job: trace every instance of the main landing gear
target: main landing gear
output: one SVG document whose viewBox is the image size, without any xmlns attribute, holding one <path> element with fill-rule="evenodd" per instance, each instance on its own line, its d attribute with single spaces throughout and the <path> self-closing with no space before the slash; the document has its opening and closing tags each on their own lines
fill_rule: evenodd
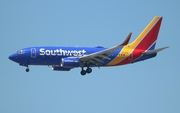
<svg viewBox="0 0 180 113">
<path fill-rule="evenodd" d="M 85 76 L 83 75 L 86 75 L 87 72 L 88 74 L 92 72 L 92 69 L 88 67 L 85 71 L 83 67 L 82 66 L 81 75 Z"/>
</svg>

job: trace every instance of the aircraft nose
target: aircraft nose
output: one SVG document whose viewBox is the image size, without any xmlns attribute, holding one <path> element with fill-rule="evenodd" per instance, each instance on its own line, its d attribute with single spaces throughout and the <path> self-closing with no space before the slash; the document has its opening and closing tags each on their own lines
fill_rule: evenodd
<svg viewBox="0 0 180 113">
<path fill-rule="evenodd" d="M 13 54 L 9 56 L 9 59 L 13 61 L 15 61 L 17 59 L 17 55 L 15 54 Z"/>
</svg>

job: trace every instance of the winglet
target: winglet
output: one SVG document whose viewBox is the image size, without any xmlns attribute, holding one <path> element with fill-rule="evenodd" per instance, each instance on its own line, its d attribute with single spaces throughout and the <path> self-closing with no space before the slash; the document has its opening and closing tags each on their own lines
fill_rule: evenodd
<svg viewBox="0 0 180 113">
<path fill-rule="evenodd" d="M 122 44 L 120 44 L 120 46 L 124 46 L 128 44 L 132 34 L 132 32 L 129 33 L 129 34 Z"/>
</svg>

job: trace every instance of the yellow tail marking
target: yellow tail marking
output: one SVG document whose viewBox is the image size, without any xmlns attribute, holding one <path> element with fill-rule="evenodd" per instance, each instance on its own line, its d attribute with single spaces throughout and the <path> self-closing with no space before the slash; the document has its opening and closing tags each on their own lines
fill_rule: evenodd
<svg viewBox="0 0 180 113">
<path fill-rule="evenodd" d="M 121 51 L 121 53 L 120 51 L 116 58 L 113 59 L 115 60 L 113 60 L 108 64 L 106 65 L 110 65 L 108 66 L 113 65 L 114 65 L 122 61 L 129 56 L 129 55 L 132 51 L 134 49 L 129 48 L 128 46 L 124 46 Z M 125 56 L 121 56 L 121 54 L 123 54 L 126 53 Z"/>
<path fill-rule="evenodd" d="M 134 48 L 140 43 L 147 33 L 151 30 L 154 25 L 161 17 L 157 16 L 153 18 L 153 19 L 147 26 L 140 34 L 135 40 L 135 41 L 130 44 L 131 47 Z"/>
</svg>

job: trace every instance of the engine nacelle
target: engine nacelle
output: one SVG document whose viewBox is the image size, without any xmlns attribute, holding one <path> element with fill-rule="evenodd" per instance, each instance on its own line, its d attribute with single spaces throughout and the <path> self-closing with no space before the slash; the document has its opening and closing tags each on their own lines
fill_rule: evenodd
<svg viewBox="0 0 180 113">
<path fill-rule="evenodd" d="M 52 66 L 52 70 L 59 71 L 70 71 L 71 68 L 67 68 L 59 66 Z"/>
<path fill-rule="evenodd" d="M 72 68 L 75 67 L 79 67 L 80 65 L 80 60 L 77 58 L 72 58 L 68 57 L 70 58 L 62 58 L 61 60 L 61 64 L 59 64 L 63 67 L 68 67 Z"/>
</svg>

